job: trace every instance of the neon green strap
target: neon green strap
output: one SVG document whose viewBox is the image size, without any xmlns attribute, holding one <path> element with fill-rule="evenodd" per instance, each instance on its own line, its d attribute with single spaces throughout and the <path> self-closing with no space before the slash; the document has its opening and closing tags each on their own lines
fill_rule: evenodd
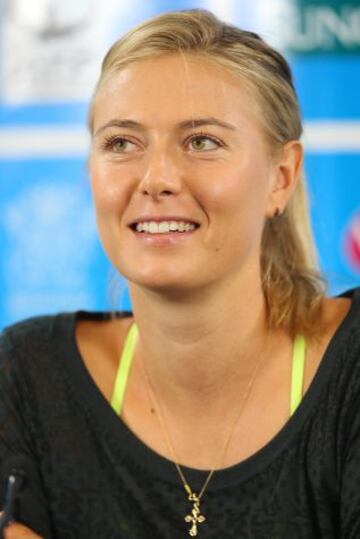
<svg viewBox="0 0 360 539">
<path fill-rule="evenodd" d="M 304 369 L 306 347 L 306 343 L 305 338 L 301 335 L 297 335 L 294 340 L 293 357 L 292 369 L 291 388 L 291 394 L 290 415 L 293 414 L 300 403 L 302 398 L 303 385 Z"/>
<path fill-rule="evenodd" d="M 117 373 L 112 397 L 111 401 L 111 405 L 115 412 L 120 416 L 127 382 L 129 374 L 134 351 L 138 336 L 138 329 L 134 322 L 130 328 L 127 335 L 119 364 L 119 368 Z M 293 414 L 301 401 L 302 397 L 304 369 L 306 348 L 306 342 L 304 336 L 296 335 L 294 342 L 293 352 L 292 373 L 291 380 L 290 415 Z"/>
<path fill-rule="evenodd" d="M 120 416 L 125 391 L 134 351 L 138 335 L 138 330 L 136 324 L 133 322 L 127 335 L 120 360 L 119 366 L 115 381 L 113 393 L 111 401 L 111 405 L 115 412 Z"/>
</svg>

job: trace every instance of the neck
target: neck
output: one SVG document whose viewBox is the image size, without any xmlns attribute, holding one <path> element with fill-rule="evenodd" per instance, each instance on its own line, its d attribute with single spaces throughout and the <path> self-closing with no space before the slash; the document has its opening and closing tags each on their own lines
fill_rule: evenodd
<svg viewBox="0 0 360 539">
<path fill-rule="evenodd" d="M 168 297 L 131 284 L 130 291 L 135 319 L 139 328 L 139 343 L 136 354 L 144 363 L 157 393 L 169 408 L 193 411 L 195 405 L 206 413 L 222 409 L 218 402 L 228 403 L 230 398 L 237 396 L 239 389 L 239 383 L 247 383 L 258 360 L 267 333 L 265 311 L 265 303 L 259 279 L 258 284 L 242 286 L 234 282 L 221 291 L 210 290 L 188 294 L 181 294 L 181 299 Z"/>
</svg>

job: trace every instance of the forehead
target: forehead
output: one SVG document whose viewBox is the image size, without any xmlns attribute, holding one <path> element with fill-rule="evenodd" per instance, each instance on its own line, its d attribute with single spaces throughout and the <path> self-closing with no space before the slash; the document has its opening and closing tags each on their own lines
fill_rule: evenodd
<svg viewBox="0 0 360 539">
<path fill-rule="evenodd" d="M 173 54 L 134 62 L 109 78 L 101 87 L 96 97 L 93 114 L 95 125 L 98 120 L 107 121 L 116 115 L 155 122 L 160 125 L 190 117 L 207 116 L 219 116 L 232 122 L 252 120 L 257 104 L 245 81 L 238 75 L 208 59 L 194 55 Z"/>
</svg>

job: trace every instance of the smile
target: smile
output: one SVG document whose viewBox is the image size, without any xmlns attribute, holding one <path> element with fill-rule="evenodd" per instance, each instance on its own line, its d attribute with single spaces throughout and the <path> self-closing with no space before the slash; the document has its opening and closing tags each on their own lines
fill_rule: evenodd
<svg viewBox="0 0 360 539">
<path fill-rule="evenodd" d="M 178 221 L 173 220 L 169 221 L 162 221 L 158 222 L 152 221 L 144 221 L 136 223 L 131 227 L 138 232 L 150 234 L 167 234 L 173 232 L 179 232 L 183 233 L 190 232 L 196 229 L 200 225 L 183 221 Z"/>
</svg>

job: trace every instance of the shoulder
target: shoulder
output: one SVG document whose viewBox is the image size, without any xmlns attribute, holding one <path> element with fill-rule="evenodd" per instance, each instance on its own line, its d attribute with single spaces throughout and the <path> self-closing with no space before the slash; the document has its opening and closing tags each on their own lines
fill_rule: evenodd
<svg viewBox="0 0 360 539">
<path fill-rule="evenodd" d="M 356 365 L 360 366 L 360 288 L 347 291 L 337 297 L 324 297 L 322 305 L 321 317 L 318 324 L 320 329 L 315 336 L 307 338 L 307 351 L 304 371 L 303 394 L 312 386 L 315 378 L 319 388 L 319 380 L 331 380 L 336 387 L 340 385 L 345 389 L 343 382 L 345 378 L 349 378 Z"/>
<path fill-rule="evenodd" d="M 331 336 L 328 343 L 327 350 L 327 355 L 331 360 L 335 380 L 335 384 L 341 386 L 349 399 L 355 398 L 360 400 L 360 287 L 347 291 L 336 297 L 328 299 L 325 304 L 325 321 Z"/>
<path fill-rule="evenodd" d="M 104 362 L 116 367 L 126 336 L 133 319 L 130 312 L 117 313 L 113 316 L 108 315 L 102 318 L 86 317 L 78 318 L 74 329 L 76 342 L 81 354 L 82 358 L 91 372 L 91 364 L 98 364 L 98 358 L 102 357 Z"/>
<path fill-rule="evenodd" d="M 60 313 L 62 314 L 36 316 L 22 320 L 6 327 L 4 329 L 0 338 L 1 345 L 18 349 L 25 349 L 29 350 L 29 347 L 40 345 L 43 346 L 47 342 L 54 332 L 55 327 L 61 317 L 66 318 L 69 322 L 75 315 L 75 313 Z"/>
<path fill-rule="evenodd" d="M 115 313 L 102 319 L 90 317 L 81 318 L 76 321 L 74 333 L 77 348 L 81 358 L 91 376 L 101 392 L 108 401 L 111 401 L 112 392 L 121 353 L 126 335 L 133 320 L 130 312 L 125 313 Z"/>
<path fill-rule="evenodd" d="M 50 331 L 55 317 L 49 315 L 47 316 L 38 316 L 29 318 L 15 323 L 9 326 L 5 327 L 0 337 L 0 349 L 3 355 L 5 353 L 14 355 L 21 354 L 21 350 L 28 351 L 37 347 L 41 342 L 45 342 Z"/>
<path fill-rule="evenodd" d="M 53 323 L 57 317 L 61 315 L 60 313 L 53 315 L 47 315 L 35 316 L 24 319 L 7 326 L 3 329 L 3 334 L 7 336 L 23 336 L 41 331 L 50 327 Z M 69 313 L 70 315 L 75 313 Z"/>
<path fill-rule="evenodd" d="M 29 387 L 30 380 L 37 380 L 41 383 L 51 370 L 53 354 L 49 345 L 51 329 L 57 316 L 48 316 L 39 316 L 26 319 L 6 327 L 2 332 L 0 338 L 0 387 L 2 395 L 2 403 L 6 395 L 13 400 L 16 395 L 21 394 L 23 400 L 25 389 Z"/>
<path fill-rule="evenodd" d="M 62 312 L 55 314 L 30 317 L 15 323 L 4 328 L 0 337 L 0 347 L 13 348 L 20 352 L 25 351 L 28 353 L 35 349 L 45 350 L 49 344 L 53 349 L 59 343 L 72 342 L 76 332 L 85 336 L 87 342 L 101 341 L 106 333 L 110 333 L 115 334 L 124 327 L 125 329 L 131 313 L 125 312 L 118 312 L 113 315 L 110 312 L 80 311 Z"/>
<path fill-rule="evenodd" d="M 358 287 L 344 292 L 338 296 L 325 298 L 323 304 L 323 322 L 322 326 L 324 330 L 325 335 L 330 338 L 335 337 L 337 341 L 342 341 L 348 339 L 353 332 L 352 330 L 360 329 L 360 287 Z"/>
<path fill-rule="evenodd" d="M 350 362 L 350 356 L 356 362 L 360 364 L 360 287 L 345 291 L 337 297 L 327 299 L 325 303 L 324 313 L 325 326 L 331 337 L 329 341 L 329 348 L 333 355 L 340 356 L 345 355 Z"/>
<path fill-rule="evenodd" d="M 26 373 L 30 376 L 32 371 L 35 377 L 46 365 L 53 365 L 55 358 L 61 346 L 68 346 L 71 341 L 69 338 L 76 314 L 75 312 L 70 312 L 51 315 L 36 316 L 22 320 L 6 327 L 2 332 L 0 339 L 0 363 L 11 365 L 11 369 L 16 369 L 16 371 Z"/>
</svg>

